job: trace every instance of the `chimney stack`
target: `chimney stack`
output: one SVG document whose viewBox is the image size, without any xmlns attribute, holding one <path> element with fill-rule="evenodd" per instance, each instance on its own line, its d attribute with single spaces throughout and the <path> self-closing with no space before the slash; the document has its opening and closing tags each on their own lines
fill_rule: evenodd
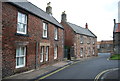
<svg viewBox="0 0 120 81">
<path fill-rule="evenodd" d="M 116 19 L 114 19 L 114 26 L 116 23 Z"/>
<path fill-rule="evenodd" d="M 48 4 L 47 2 L 46 13 L 48 13 L 51 17 L 52 15 L 52 7 L 50 6 L 51 2 L 49 2 Z"/>
<path fill-rule="evenodd" d="M 62 12 L 61 19 L 61 21 L 66 22 L 68 20 L 66 18 L 67 16 L 65 12 L 66 11 Z"/>
<path fill-rule="evenodd" d="M 85 28 L 88 29 L 88 24 L 86 22 Z"/>
</svg>

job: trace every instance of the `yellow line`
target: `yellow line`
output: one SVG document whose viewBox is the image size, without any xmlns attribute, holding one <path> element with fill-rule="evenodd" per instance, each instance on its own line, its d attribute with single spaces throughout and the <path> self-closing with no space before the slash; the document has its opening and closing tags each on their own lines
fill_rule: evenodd
<svg viewBox="0 0 120 81">
<path fill-rule="evenodd" d="M 38 81 L 46 78 L 47 77 L 48 77 L 64 69 L 70 66 L 71 65 L 68 65 L 55 71 L 44 76 L 39 78 L 36 80 L 34 81 Z"/>
<path fill-rule="evenodd" d="M 96 76 L 94 80 L 94 81 L 98 81 L 98 80 L 103 73 L 104 75 L 104 73 L 112 70 L 116 70 L 120 68 L 113 68 L 115 69 L 110 69 L 103 71 Z"/>
</svg>

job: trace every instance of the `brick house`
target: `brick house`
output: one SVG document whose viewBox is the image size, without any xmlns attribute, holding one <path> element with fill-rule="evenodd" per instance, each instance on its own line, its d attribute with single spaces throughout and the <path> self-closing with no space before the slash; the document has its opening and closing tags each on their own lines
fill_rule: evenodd
<svg viewBox="0 0 120 81">
<path fill-rule="evenodd" d="M 64 47 L 64 31 L 63 33 L 64 30 L 60 23 L 52 16 L 52 8 L 50 5 L 50 3 L 49 2 L 45 12 L 31 3 L 29 2 L 3 2 L 1 3 L 2 7 L 2 77 L 10 76 L 11 75 L 22 72 L 38 68 L 54 63 L 63 59 Z"/>
<path fill-rule="evenodd" d="M 74 24 L 67 22 L 67 16 L 64 11 L 61 16 L 62 17 L 61 19 L 61 23 L 64 27 L 65 35 L 65 47 L 67 47 L 68 51 L 70 48 L 70 51 L 72 47 L 73 48 L 74 54 L 73 56 L 77 58 L 91 56 L 95 55 L 96 57 L 97 53 L 97 47 L 96 49 L 97 45 L 97 38 L 88 28 L 87 22 L 86 24 L 86 28 L 83 28 Z"/>
<path fill-rule="evenodd" d="M 113 37 L 113 44 L 114 46 L 113 45 L 114 54 L 120 54 L 120 23 L 116 23 L 116 20 L 114 18 L 114 24 Z"/>
<path fill-rule="evenodd" d="M 97 42 L 97 48 L 99 53 L 113 53 L 113 40 L 104 40 Z"/>
</svg>

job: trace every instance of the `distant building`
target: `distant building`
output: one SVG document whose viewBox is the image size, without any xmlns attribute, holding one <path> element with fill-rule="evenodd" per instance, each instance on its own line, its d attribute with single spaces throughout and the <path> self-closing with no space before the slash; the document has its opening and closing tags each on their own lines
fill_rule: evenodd
<svg viewBox="0 0 120 81">
<path fill-rule="evenodd" d="M 67 16 L 65 12 L 63 12 L 61 16 L 62 16 L 61 23 L 64 27 L 65 39 L 65 48 L 69 50 L 68 52 L 71 52 L 69 53 L 68 54 L 72 53 L 70 54 L 74 54 L 73 56 L 77 58 L 83 57 L 82 58 L 90 56 L 96 56 L 97 54 L 97 36 L 92 33 L 88 28 L 88 24 L 86 22 L 86 27 L 84 28 L 77 25 L 73 24 L 69 22 L 67 22 Z"/>
<path fill-rule="evenodd" d="M 113 40 L 104 40 L 97 42 L 97 45 L 98 53 L 113 53 Z"/>
<path fill-rule="evenodd" d="M 120 23 L 116 23 L 116 20 L 114 18 L 114 24 L 113 37 L 113 41 L 114 47 L 113 45 L 114 54 L 120 54 Z"/>
</svg>

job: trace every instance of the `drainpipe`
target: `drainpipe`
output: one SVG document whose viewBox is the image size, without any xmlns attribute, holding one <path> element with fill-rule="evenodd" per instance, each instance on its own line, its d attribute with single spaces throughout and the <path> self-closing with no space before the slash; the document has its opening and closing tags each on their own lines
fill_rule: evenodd
<svg viewBox="0 0 120 81">
<path fill-rule="evenodd" d="M 38 65 L 38 47 L 39 43 L 37 41 L 36 44 L 36 50 L 35 61 L 35 69 L 37 69 Z"/>
</svg>

